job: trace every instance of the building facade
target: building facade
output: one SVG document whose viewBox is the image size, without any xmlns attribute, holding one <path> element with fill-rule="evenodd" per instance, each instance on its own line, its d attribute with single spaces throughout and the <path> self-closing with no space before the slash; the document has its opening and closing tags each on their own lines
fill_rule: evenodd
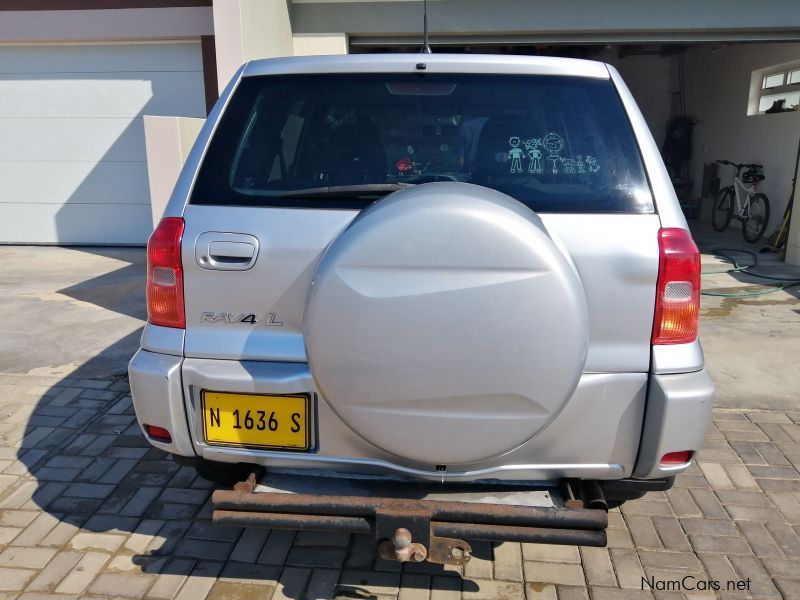
<svg viewBox="0 0 800 600">
<path fill-rule="evenodd" d="M 0 243 L 89 244 L 144 244 L 168 197 L 184 158 L 218 93 L 243 61 L 277 56 L 371 52 L 418 51 L 421 41 L 423 2 L 413 0 L 0 0 L 0 205 Z M 612 63 L 620 70 L 640 104 L 657 143 L 662 144 L 669 119 L 684 114 L 694 119 L 692 151 L 686 175 L 695 198 L 701 193 L 705 165 L 719 158 L 764 164 L 767 178 L 762 187 L 774 205 L 770 232 L 779 224 L 790 195 L 800 139 L 800 110 L 764 114 L 780 98 L 786 108 L 800 103 L 800 3 L 794 0 L 754 3 L 743 0 L 603 1 L 576 0 L 561 3 L 538 0 L 428 0 L 428 21 L 434 51 L 536 54 L 583 57 Z M 800 264 L 800 218 L 796 212 L 787 260 Z"/>
</svg>

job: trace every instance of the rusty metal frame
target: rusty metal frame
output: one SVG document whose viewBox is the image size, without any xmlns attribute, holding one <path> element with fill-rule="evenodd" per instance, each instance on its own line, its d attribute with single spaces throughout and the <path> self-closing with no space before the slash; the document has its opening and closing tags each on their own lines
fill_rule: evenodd
<svg viewBox="0 0 800 600">
<path fill-rule="evenodd" d="M 216 490 L 213 494 L 213 522 L 221 525 L 259 527 L 278 529 L 336 531 L 375 535 L 380 556 L 391 560 L 463 564 L 468 561 L 471 549 L 466 540 L 510 541 L 592 546 L 605 546 L 608 518 L 604 500 L 599 487 L 583 482 L 565 482 L 568 508 L 542 507 L 383 497 L 310 495 L 273 492 L 255 492 L 256 478 L 252 475 L 247 481 L 237 484 L 233 490 Z"/>
</svg>

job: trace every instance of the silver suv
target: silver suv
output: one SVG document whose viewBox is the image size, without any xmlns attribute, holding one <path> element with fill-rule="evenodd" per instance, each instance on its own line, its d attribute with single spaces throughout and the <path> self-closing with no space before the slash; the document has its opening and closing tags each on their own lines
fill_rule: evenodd
<svg viewBox="0 0 800 600">
<path fill-rule="evenodd" d="M 254 61 L 240 68 L 209 116 L 148 247 L 148 322 L 129 372 L 137 418 L 150 443 L 221 484 L 245 480 L 234 492 L 219 489 L 214 496 L 217 522 L 372 532 L 388 558 L 457 562 L 469 557 L 467 539 L 508 539 L 603 545 L 606 504 L 668 487 L 702 446 L 714 395 L 697 337 L 700 259 L 653 139 L 630 93 L 613 67 L 597 62 L 555 58 L 461 55 L 355 55 Z"/>
</svg>

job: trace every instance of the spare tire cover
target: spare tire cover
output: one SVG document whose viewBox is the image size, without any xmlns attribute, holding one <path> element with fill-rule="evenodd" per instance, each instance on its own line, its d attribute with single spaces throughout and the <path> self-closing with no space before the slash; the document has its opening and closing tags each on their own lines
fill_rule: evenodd
<svg viewBox="0 0 800 600">
<path fill-rule="evenodd" d="M 433 465 L 448 465 L 486 460 L 512 450 L 536 434 L 554 418 L 572 395 L 584 367 L 588 343 L 588 316 L 583 288 L 574 266 L 552 240 L 538 215 L 517 201 L 492 189 L 461 183 L 429 183 L 391 194 L 364 211 L 329 247 L 318 264 L 306 310 L 305 337 L 310 370 L 322 396 L 351 429 L 376 446 L 405 459 Z"/>
</svg>

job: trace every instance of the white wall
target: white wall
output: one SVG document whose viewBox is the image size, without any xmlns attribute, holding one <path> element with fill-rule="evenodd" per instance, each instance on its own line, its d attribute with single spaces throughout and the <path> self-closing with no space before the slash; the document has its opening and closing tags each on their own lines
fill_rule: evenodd
<svg viewBox="0 0 800 600">
<path fill-rule="evenodd" d="M 617 49 L 611 49 L 593 58 L 613 65 L 619 71 L 638 104 L 658 146 L 663 144 L 667 121 L 672 115 L 676 96 L 674 94 L 678 87 L 675 56 L 642 55 L 617 58 Z"/>
<path fill-rule="evenodd" d="M 755 162 L 764 164 L 766 179 L 759 188 L 769 197 L 772 211 L 767 234 L 771 234 L 781 219 L 789 197 L 800 133 L 800 112 L 747 116 L 751 71 L 800 58 L 800 43 L 781 44 L 734 44 L 723 47 L 715 46 L 699 46 L 691 49 L 685 54 L 686 67 L 687 113 L 699 120 L 694 131 L 694 149 L 690 167 L 695 184 L 695 194 L 699 194 L 702 181 L 703 163 L 725 158 L 735 162 Z M 732 174 L 731 169 L 722 167 L 720 173 L 723 185 L 728 183 Z M 708 219 L 710 214 L 710 202 L 703 207 L 704 219 Z"/>
</svg>

